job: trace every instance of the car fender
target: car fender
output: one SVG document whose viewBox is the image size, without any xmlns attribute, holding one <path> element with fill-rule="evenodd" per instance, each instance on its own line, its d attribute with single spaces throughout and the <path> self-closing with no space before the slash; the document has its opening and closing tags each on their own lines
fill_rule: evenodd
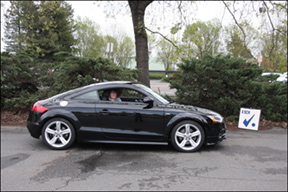
<svg viewBox="0 0 288 192">
<path fill-rule="evenodd" d="M 202 116 L 198 114 L 186 113 L 179 113 L 170 119 L 168 123 L 167 122 L 166 127 L 164 135 L 169 139 L 171 131 L 172 131 L 173 127 L 177 124 L 182 121 L 189 120 L 195 121 L 196 122 L 200 124 L 204 130 L 205 134 L 207 131 L 207 126 L 206 126 L 208 123 L 206 119 Z"/>
<path fill-rule="evenodd" d="M 43 127 L 45 123 L 49 120 L 53 118 L 57 118 L 58 117 L 63 118 L 69 121 L 74 126 L 75 130 L 76 131 L 80 129 L 81 125 L 77 117 L 71 112 L 63 109 L 58 109 L 58 108 L 56 109 L 51 109 L 49 110 L 41 116 L 40 121 L 41 123 L 42 121 L 41 127 Z"/>
</svg>

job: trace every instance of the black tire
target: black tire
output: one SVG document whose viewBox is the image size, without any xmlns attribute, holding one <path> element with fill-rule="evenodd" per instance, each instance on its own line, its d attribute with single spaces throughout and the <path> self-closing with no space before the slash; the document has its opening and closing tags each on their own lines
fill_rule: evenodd
<svg viewBox="0 0 288 192">
<path fill-rule="evenodd" d="M 171 133 L 171 142 L 173 147 L 177 150 L 181 152 L 194 152 L 200 149 L 204 143 L 205 139 L 205 133 L 202 127 L 197 123 L 193 121 L 187 120 L 179 123 L 174 127 Z"/>
<path fill-rule="evenodd" d="M 44 142 L 49 148 L 54 149 L 61 150 L 69 148 L 75 141 L 76 136 L 75 134 L 75 130 L 72 124 L 68 121 L 62 118 L 53 118 L 46 122 L 42 130 L 42 138 Z"/>
</svg>

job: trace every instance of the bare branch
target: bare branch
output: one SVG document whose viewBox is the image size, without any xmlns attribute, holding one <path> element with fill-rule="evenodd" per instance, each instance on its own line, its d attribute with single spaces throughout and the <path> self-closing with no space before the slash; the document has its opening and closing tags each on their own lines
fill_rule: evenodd
<svg viewBox="0 0 288 192">
<path fill-rule="evenodd" d="M 165 36 L 159 32 L 153 31 L 150 29 L 146 27 L 145 28 L 145 29 L 154 34 L 158 34 L 163 37 L 163 38 L 169 42 L 175 47 L 179 50 L 179 47 L 176 45 L 169 39 Z"/>
<path fill-rule="evenodd" d="M 266 13 L 267 11 L 267 15 L 269 19 L 269 21 L 272 27 L 273 31 L 275 30 L 274 26 L 271 19 L 269 12 L 269 9 L 266 3 L 265 2 L 264 0 L 263 3 L 265 6 L 267 10 Z"/>
<path fill-rule="evenodd" d="M 274 4 L 275 3 L 271 2 L 271 0 L 269 0 L 270 3 L 273 7 L 274 9 Z"/>
<path fill-rule="evenodd" d="M 223 1 L 223 2 L 225 6 L 228 10 L 232 16 L 237 26 L 239 27 L 243 34 L 244 38 L 243 40 L 244 46 L 249 55 L 253 58 L 254 58 L 254 57 L 248 49 L 248 47 L 246 43 L 246 34 L 244 30 L 238 22 L 236 18 L 235 17 L 235 16 L 232 12 L 228 6 L 224 1 L 224 0 Z"/>
<path fill-rule="evenodd" d="M 188 24 L 186 17 L 183 13 L 182 8 L 182 1 L 181 1 L 177 3 L 179 4 L 178 5 L 177 8 L 180 13 L 180 17 L 181 21 L 185 24 L 183 25 L 188 25 L 187 22 Z"/>
<path fill-rule="evenodd" d="M 223 26 L 223 21 L 225 14 L 225 9 L 226 11 L 225 7 L 223 13 L 221 20 L 221 29 Z"/>
<path fill-rule="evenodd" d="M 224 0 L 223 1 L 223 2 L 225 6 L 228 10 L 232 16 L 236 24 L 240 29 L 242 32 L 244 36 L 244 42 L 246 45 L 245 41 L 246 39 L 246 35 L 245 32 L 238 22 L 234 15 L 231 11 L 227 4 L 224 2 Z"/>
<path fill-rule="evenodd" d="M 284 33 L 280 30 L 275 28 L 273 24 L 272 20 L 269 13 L 269 9 L 266 3 L 265 2 L 264 0 L 263 3 L 265 6 L 267 10 L 267 15 L 269 19 L 270 24 L 273 30 L 273 31 L 277 31 L 283 35 L 287 35 Z"/>
</svg>

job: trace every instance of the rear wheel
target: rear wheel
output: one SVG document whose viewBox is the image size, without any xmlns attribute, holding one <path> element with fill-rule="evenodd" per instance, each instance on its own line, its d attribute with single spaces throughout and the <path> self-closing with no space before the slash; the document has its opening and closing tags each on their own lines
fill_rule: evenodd
<svg viewBox="0 0 288 192">
<path fill-rule="evenodd" d="M 179 151 L 184 152 L 194 152 L 201 148 L 204 142 L 205 138 L 205 134 L 203 128 L 197 123 L 193 121 L 185 121 L 178 123 L 173 129 L 171 133 L 171 142 L 174 148 Z"/>
<path fill-rule="evenodd" d="M 75 131 L 73 125 L 68 121 L 62 118 L 54 118 L 45 123 L 45 124 L 42 130 L 42 136 L 44 143 L 50 147 L 52 149 L 57 149 L 61 150 L 62 149 L 66 149 L 72 145 L 74 143 L 75 139 Z"/>
</svg>

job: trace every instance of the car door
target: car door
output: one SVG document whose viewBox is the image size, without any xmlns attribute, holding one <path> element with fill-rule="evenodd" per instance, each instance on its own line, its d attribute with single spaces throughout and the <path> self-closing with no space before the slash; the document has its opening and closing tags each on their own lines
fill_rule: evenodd
<svg viewBox="0 0 288 192">
<path fill-rule="evenodd" d="M 78 138 L 84 138 L 84 140 L 88 140 L 103 139 L 104 137 L 102 133 L 102 129 L 100 128 L 98 120 L 95 111 L 95 104 L 99 102 L 99 98 L 97 90 L 92 90 L 85 92 L 76 94 L 69 98 L 69 104 L 67 105 L 72 113 L 76 116 L 78 120 L 80 125 L 80 129 L 78 130 L 77 131 Z"/>
<path fill-rule="evenodd" d="M 164 128 L 163 125 L 164 121 L 163 116 L 163 108 L 159 108 L 155 106 L 147 109 L 147 104 L 143 102 L 144 94 L 132 89 L 128 89 L 124 88 L 126 89 L 121 89 L 122 96 L 120 97 L 121 101 L 100 101 L 96 105 L 96 113 L 101 127 L 104 135 L 111 140 L 139 141 L 162 141 L 163 139 Z"/>
</svg>

